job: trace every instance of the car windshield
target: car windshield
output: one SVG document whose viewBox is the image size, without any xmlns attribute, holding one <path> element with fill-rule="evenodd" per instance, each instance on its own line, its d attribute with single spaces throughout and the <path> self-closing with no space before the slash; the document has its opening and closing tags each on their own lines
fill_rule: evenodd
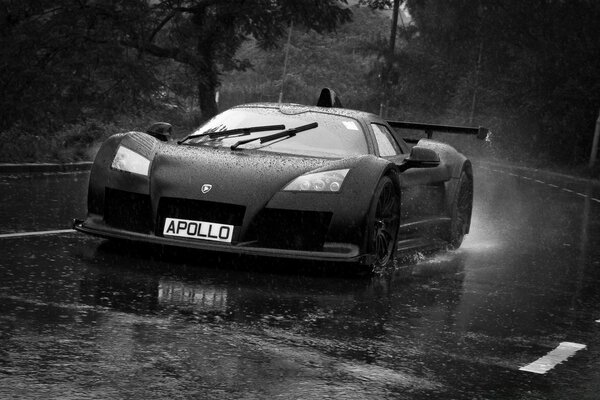
<svg viewBox="0 0 600 400">
<path fill-rule="evenodd" d="M 364 133 L 358 121 L 348 117 L 313 111 L 290 113 L 286 113 L 277 108 L 269 108 L 250 107 L 231 109 L 218 115 L 199 128 L 191 136 L 206 134 L 248 127 L 265 126 L 283 124 L 286 130 L 315 122 L 319 125 L 316 128 L 301 132 L 294 136 L 262 144 L 256 141 L 240 146 L 238 150 L 247 149 L 255 149 L 264 151 L 321 157 L 341 158 L 356 155 L 367 154 L 368 150 Z M 261 131 L 243 135 L 239 133 L 228 136 L 205 135 L 190 138 L 186 143 L 198 145 L 217 147 L 229 147 L 243 139 L 257 138 L 270 135 L 277 132 Z"/>
</svg>

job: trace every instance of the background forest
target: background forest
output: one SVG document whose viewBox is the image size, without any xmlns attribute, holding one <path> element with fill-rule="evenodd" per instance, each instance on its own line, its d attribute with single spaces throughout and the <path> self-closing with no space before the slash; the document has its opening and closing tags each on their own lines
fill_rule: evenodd
<svg viewBox="0 0 600 400">
<path fill-rule="evenodd" d="M 537 166 L 587 166 L 600 102 L 600 4 L 597 0 L 447 0 L 359 0 L 0 0 L 0 162 L 85 160 L 93 157 L 95 146 L 113 132 L 143 129 L 152 122 L 162 120 L 173 123 L 176 136 L 183 136 L 202 121 L 231 105 L 255 101 L 288 101 L 313 104 L 322 86 L 333 87 L 340 95 L 345 106 L 380 113 L 391 119 L 487 126 L 494 132 L 493 144 L 482 149 L 458 141 L 456 145 L 478 154 Z M 391 35 L 394 2 L 400 9 L 396 33 Z M 598 168 L 586 172 L 598 175 Z M 288 50 L 285 80 L 283 73 Z"/>
</svg>

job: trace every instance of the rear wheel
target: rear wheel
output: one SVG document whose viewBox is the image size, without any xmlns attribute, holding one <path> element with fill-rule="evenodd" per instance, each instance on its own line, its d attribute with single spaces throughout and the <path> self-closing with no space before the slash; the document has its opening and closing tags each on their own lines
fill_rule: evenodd
<svg viewBox="0 0 600 400">
<path fill-rule="evenodd" d="M 367 224 L 368 246 L 368 250 L 374 257 L 371 267 L 376 268 L 384 268 L 393 265 L 400 220 L 400 194 L 389 176 L 384 176 L 378 184 L 374 194 Z"/>
<path fill-rule="evenodd" d="M 447 240 L 451 249 L 456 249 L 460 247 L 464 239 L 464 236 L 468 233 L 470 225 L 473 201 L 473 183 L 471 178 L 463 171 L 460 176 L 456 193 L 451 204 L 451 223 L 445 239 Z"/>
</svg>

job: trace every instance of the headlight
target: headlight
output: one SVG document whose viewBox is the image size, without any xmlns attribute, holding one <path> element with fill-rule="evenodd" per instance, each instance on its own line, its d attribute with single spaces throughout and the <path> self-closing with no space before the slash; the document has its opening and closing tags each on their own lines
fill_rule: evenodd
<svg viewBox="0 0 600 400">
<path fill-rule="evenodd" d="M 286 186 L 283 190 L 286 191 L 312 191 L 335 192 L 339 191 L 347 174 L 350 169 L 343 169 L 339 170 L 335 170 L 303 175 L 295 179 Z"/>
<path fill-rule="evenodd" d="M 111 167 L 114 169 L 138 174 L 148 176 L 149 164 L 150 166 L 150 160 L 124 146 L 120 146 L 112 162 Z"/>
</svg>

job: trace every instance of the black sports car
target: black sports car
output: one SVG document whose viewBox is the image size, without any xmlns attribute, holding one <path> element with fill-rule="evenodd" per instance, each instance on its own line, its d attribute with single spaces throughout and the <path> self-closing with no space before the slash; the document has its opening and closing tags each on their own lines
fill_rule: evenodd
<svg viewBox="0 0 600 400">
<path fill-rule="evenodd" d="M 385 267 L 392 263 L 396 251 L 421 247 L 433 241 L 444 240 L 451 248 L 459 247 L 470 226 L 473 192 L 473 175 L 470 161 L 450 146 L 427 139 L 419 140 L 412 148 L 394 128 L 422 129 L 430 136 L 433 130 L 475 134 L 485 138 L 487 131 L 483 129 L 387 121 L 374 114 L 342 108 L 334 93 L 324 89 L 317 106 L 290 104 L 250 104 L 238 106 L 221 113 L 179 142 L 169 140 L 169 124 L 159 124 L 147 133 L 131 132 L 112 136 L 100 147 L 90 174 L 87 220 L 73 222 L 76 230 L 97 236 L 216 251 L 303 259 L 358 263 L 373 267 Z"/>
</svg>

